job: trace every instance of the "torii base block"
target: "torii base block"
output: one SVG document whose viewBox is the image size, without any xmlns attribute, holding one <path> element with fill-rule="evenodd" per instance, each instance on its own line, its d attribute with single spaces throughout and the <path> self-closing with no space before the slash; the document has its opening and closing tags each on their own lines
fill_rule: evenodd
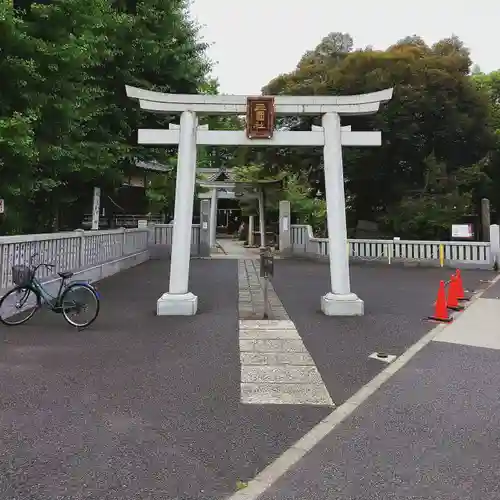
<svg viewBox="0 0 500 500">
<path fill-rule="evenodd" d="M 359 298 L 356 294 L 352 293 L 343 295 L 339 294 L 328 293 L 321 297 L 321 311 L 327 316 L 364 316 L 364 301 Z"/>
<path fill-rule="evenodd" d="M 157 316 L 193 316 L 197 313 L 198 297 L 190 292 L 184 294 L 178 294 L 164 293 L 157 301 Z"/>
</svg>

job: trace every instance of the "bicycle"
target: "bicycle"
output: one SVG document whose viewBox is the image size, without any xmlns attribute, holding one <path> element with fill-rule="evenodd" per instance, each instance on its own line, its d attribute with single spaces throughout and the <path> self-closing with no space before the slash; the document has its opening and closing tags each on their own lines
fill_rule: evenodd
<svg viewBox="0 0 500 500">
<path fill-rule="evenodd" d="M 0 300 L 0 322 L 8 326 L 15 326 L 23 324 L 33 317 L 45 303 L 52 312 L 63 315 L 64 319 L 71 325 L 80 329 L 86 328 L 96 320 L 100 310 L 100 299 L 98 291 L 90 284 L 86 282 L 67 282 L 75 273 L 67 271 L 57 273 L 62 280 L 56 298 L 50 294 L 36 277 L 36 273 L 41 266 L 50 269 L 54 269 L 55 265 L 44 263 L 33 266 L 33 258 L 38 254 L 34 254 L 30 260 L 30 265 L 13 265 L 12 270 L 12 277 L 15 287 L 4 295 Z M 78 322 L 70 315 L 74 313 L 79 314 L 87 310 L 93 304 L 95 309 L 89 320 L 82 322 Z M 6 315 L 2 314 L 2 306 L 12 304 L 15 312 Z M 27 312 L 26 318 L 21 316 L 23 312 Z"/>
</svg>

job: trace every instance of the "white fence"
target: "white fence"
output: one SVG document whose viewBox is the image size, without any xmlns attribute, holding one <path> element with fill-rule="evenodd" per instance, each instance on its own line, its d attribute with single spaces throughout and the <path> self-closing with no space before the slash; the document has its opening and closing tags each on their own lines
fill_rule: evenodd
<svg viewBox="0 0 500 500">
<path fill-rule="evenodd" d="M 172 245 L 173 231 L 173 224 L 155 224 L 153 227 L 153 239 L 151 243 L 159 245 Z M 198 246 L 200 242 L 200 224 L 193 224 L 192 229 L 191 246 Z"/>
<path fill-rule="evenodd" d="M 394 261 L 420 263 L 429 265 L 450 266 L 465 264 L 474 267 L 491 267 L 493 263 L 491 244 L 487 242 L 426 241 L 395 240 L 349 239 L 348 244 L 349 256 L 353 259 L 369 261 L 381 261 L 390 264 Z M 321 258 L 328 258 L 328 238 L 315 238 L 311 227 L 307 225 L 291 225 L 291 247 L 293 255 Z"/>
<path fill-rule="evenodd" d="M 150 247 L 154 250 L 151 257 L 167 256 L 166 257 L 170 256 L 173 236 L 173 224 L 155 224 L 153 227 L 150 239 L 150 244 L 155 246 Z M 201 248 L 200 236 L 201 238 L 200 224 L 192 224 L 191 239 L 191 256 L 200 256 Z"/>
<path fill-rule="evenodd" d="M 12 266 L 16 264 L 29 264 L 32 257 L 37 254 L 33 262 L 43 262 L 55 265 L 55 269 L 51 270 L 40 268 L 37 275 L 42 278 L 53 276 L 56 272 L 81 270 L 147 250 L 150 236 L 150 232 L 148 228 L 122 229 L 98 231 L 78 231 L 47 234 L 8 236 L 0 236 L 0 290 L 12 287 Z"/>
</svg>

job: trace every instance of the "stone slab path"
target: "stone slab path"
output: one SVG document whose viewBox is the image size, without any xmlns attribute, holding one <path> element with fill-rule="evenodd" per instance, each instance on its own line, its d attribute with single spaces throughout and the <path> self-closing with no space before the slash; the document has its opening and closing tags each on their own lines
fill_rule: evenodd
<svg viewBox="0 0 500 500">
<path fill-rule="evenodd" d="M 319 372 L 292 321 L 256 321 L 242 320 L 239 327 L 239 336 L 241 371 L 241 402 L 249 404 L 282 404 L 335 406 L 326 388 Z"/>
<path fill-rule="evenodd" d="M 260 275 L 260 264 L 258 260 L 254 259 L 240 259 L 238 265 L 239 301 L 239 319 L 262 319 L 264 312 L 264 295 Z M 273 287 L 271 281 L 268 284 L 268 319 L 273 320 L 290 320 L 288 315 L 277 295 Z"/>
<path fill-rule="evenodd" d="M 314 362 L 306 348 L 294 324 L 289 318 L 271 283 L 268 283 L 268 303 L 269 319 L 263 321 L 264 303 L 264 295 L 260 275 L 259 261 L 252 259 L 241 259 L 238 264 L 239 288 L 239 339 L 241 370 L 241 402 L 248 404 L 285 404 L 335 406 Z"/>
</svg>

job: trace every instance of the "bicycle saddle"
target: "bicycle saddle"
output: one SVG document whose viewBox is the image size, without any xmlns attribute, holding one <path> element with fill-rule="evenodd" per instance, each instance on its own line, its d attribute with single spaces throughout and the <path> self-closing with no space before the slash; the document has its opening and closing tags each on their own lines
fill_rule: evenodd
<svg viewBox="0 0 500 500">
<path fill-rule="evenodd" d="M 58 274 L 61 278 L 66 279 L 67 279 L 71 278 L 74 274 L 73 272 L 66 271 L 64 272 L 59 272 Z"/>
</svg>

